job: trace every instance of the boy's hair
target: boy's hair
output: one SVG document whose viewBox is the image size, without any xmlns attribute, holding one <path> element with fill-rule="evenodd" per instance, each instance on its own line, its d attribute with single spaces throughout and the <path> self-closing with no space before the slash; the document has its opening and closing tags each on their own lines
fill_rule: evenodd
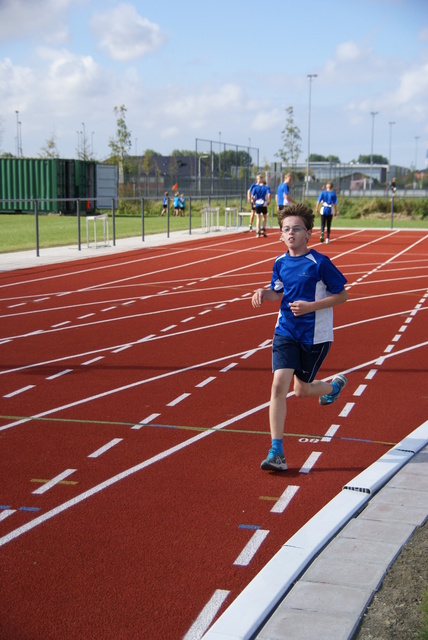
<svg viewBox="0 0 428 640">
<path fill-rule="evenodd" d="M 328 188 L 333 189 L 333 184 L 332 182 L 328 182 L 326 185 L 327 190 Z"/>
<path fill-rule="evenodd" d="M 301 218 L 305 226 L 308 230 L 313 228 L 314 224 L 315 216 L 312 209 L 303 203 L 293 203 L 278 213 L 278 220 L 280 229 L 282 230 L 282 224 L 284 219 L 290 216 L 296 216 Z"/>
</svg>

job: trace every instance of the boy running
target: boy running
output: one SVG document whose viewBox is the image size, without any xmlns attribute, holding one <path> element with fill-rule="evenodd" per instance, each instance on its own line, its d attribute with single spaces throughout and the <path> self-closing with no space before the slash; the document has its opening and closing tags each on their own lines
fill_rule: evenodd
<svg viewBox="0 0 428 640">
<path fill-rule="evenodd" d="M 265 300 L 280 302 L 280 308 L 274 334 L 272 357 L 273 372 L 269 416 L 272 445 L 268 455 L 261 465 L 262 470 L 287 470 L 283 447 L 284 424 L 286 416 L 286 399 L 293 377 L 295 397 L 317 397 L 321 405 L 332 404 L 348 382 L 343 374 L 335 375 L 330 383 L 314 379 L 330 348 L 333 337 L 333 307 L 346 301 L 348 296 L 344 286 L 347 280 L 327 256 L 307 247 L 312 231 L 315 215 L 307 205 L 298 203 L 291 205 L 278 214 L 281 237 L 289 251 L 277 258 L 274 264 L 270 289 L 257 289 L 252 298 L 252 306 L 258 309 Z"/>
</svg>

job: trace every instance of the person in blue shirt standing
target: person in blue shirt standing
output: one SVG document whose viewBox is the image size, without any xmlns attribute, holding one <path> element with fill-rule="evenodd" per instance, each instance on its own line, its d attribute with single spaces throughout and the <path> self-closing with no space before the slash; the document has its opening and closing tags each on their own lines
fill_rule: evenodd
<svg viewBox="0 0 428 640">
<path fill-rule="evenodd" d="M 181 194 L 179 198 L 179 207 L 180 213 L 183 217 L 185 214 L 185 199 L 184 194 Z"/>
<path fill-rule="evenodd" d="M 254 204 L 257 221 L 256 225 L 257 237 L 261 237 L 261 235 L 267 238 L 266 227 L 268 208 L 271 201 L 271 194 L 270 189 L 266 182 L 264 175 L 260 174 L 258 177 L 258 181 L 255 187 L 253 188 L 251 197 Z M 261 228 L 261 218 L 263 215 L 263 225 Z"/>
<path fill-rule="evenodd" d="M 336 194 L 333 190 L 333 183 L 327 182 L 325 190 L 323 189 L 318 198 L 316 206 L 316 212 L 317 214 L 321 206 L 321 229 L 320 242 L 324 242 L 324 233 L 326 228 L 326 243 L 330 243 L 330 235 L 331 225 L 334 209 L 334 216 L 337 217 L 337 198 Z"/>
<path fill-rule="evenodd" d="M 348 381 L 342 373 L 333 377 L 331 383 L 314 379 L 329 350 L 333 339 L 333 307 L 346 302 L 348 295 L 345 289 L 346 279 L 328 257 L 306 246 L 311 237 L 315 216 L 312 210 L 305 204 L 297 203 L 290 206 L 278 215 L 282 241 L 289 250 L 275 259 L 270 288 L 257 289 L 252 298 L 252 308 L 259 308 L 265 300 L 281 303 L 274 334 L 272 349 L 273 378 L 270 401 L 269 415 L 271 438 L 271 448 L 266 459 L 261 464 L 261 470 L 286 471 L 287 467 L 283 447 L 284 425 L 287 411 L 286 400 L 290 385 L 294 378 L 294 392 L 297 398 L 309 397 L 318 398 L 321 405 L 327 405 L 335 402 Z"/>
<path fill-rule="evenodd" d="M 168 208 L 168 202 L 169 196 L 168 192 L 165 192 L 163 200 L 162 207 L 161 216 L 162 216 L 167 212 Z"/>
<path fill-rule="evenodd" d="M 292 198 L 290 194 L 290 186 L 292 179 L 292 173 L 285 173 L 283 182 L 278 186 L 277 192 L 275 198 L 277 206 L 278 213 L 291 204 L 295 202 Z"/>
<path fill-rule="evenodd" d="M 174 214 L 175 216 L 179 216 L 180 210 L 180 202 L 179 193 L 177 190 L 174 195 L 173 205 L 174 207 Z"/>
</svg>

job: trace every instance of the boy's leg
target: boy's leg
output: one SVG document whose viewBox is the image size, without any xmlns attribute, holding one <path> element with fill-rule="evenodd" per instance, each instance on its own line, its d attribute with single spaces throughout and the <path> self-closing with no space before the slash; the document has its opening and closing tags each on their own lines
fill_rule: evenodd
<svg viewBox="0 0 428 640">
<path fill-rule="evenodd" d="M 266 231 L 267 215 L 268 214 L 263 214 L 263 226 L 262 231 L 264 236 L 267 237 Z"/>
<path fill-rule="evenodd" d="M 260 213 L 256 211 L 256 228 L 257 236 L 260 236 L 261 232 L 260 230 L 261 218 L 261 213 Z"/>
<path fill-rule="evenodd" d="M 279 369 L 274 372 L 274 376 L 272 384 L 269 412 L 270 428 L 272 441 L 272 445 L 267 457 L 261 464 L 261 470 L 287 470 L 287 467 L 283 450 L 283 441 L 284 425 L 286 414 L 286 399 L 290 384 L 294 373 L 294 369 Z"/>
</svg>

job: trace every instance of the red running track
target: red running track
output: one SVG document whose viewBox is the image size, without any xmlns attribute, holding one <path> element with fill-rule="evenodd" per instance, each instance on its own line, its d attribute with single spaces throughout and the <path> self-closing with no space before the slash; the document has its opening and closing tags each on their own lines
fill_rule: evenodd
<svg viewBox="0 0 428 640">
<path fill-rule="evenodd" d="M 4 273 L 0 277 L 1 418 L 0 541 L 1 574 L 0 638 L 4 640 L 159 639 L 200 638 L 209 623 L 228 606 L 281 546 L 349 481 L 428 418 L 428 235 L 420 231 L 337 230 L 332 244 L 322 247 L 348 278 L 349 302 L 335 309 L 335 342 L 320 374 L 329 380 L 335 372 L 346 372 L 349 382 L 337 404 L 321 408 L 316 400 L 289 398 L 286 446 L 288 473 L 263 473 L 259 467 L 269 448 L 268 407 L 271 379 L 271 340 L 278 308 L 272 303 L 254 311 L 250 301 L 254 289 L 269 284 L 273 259 L 282 251 L 277 232 L 258 240 L 248 233 L 215 237 L 112 256 Z"/>
</svg>

